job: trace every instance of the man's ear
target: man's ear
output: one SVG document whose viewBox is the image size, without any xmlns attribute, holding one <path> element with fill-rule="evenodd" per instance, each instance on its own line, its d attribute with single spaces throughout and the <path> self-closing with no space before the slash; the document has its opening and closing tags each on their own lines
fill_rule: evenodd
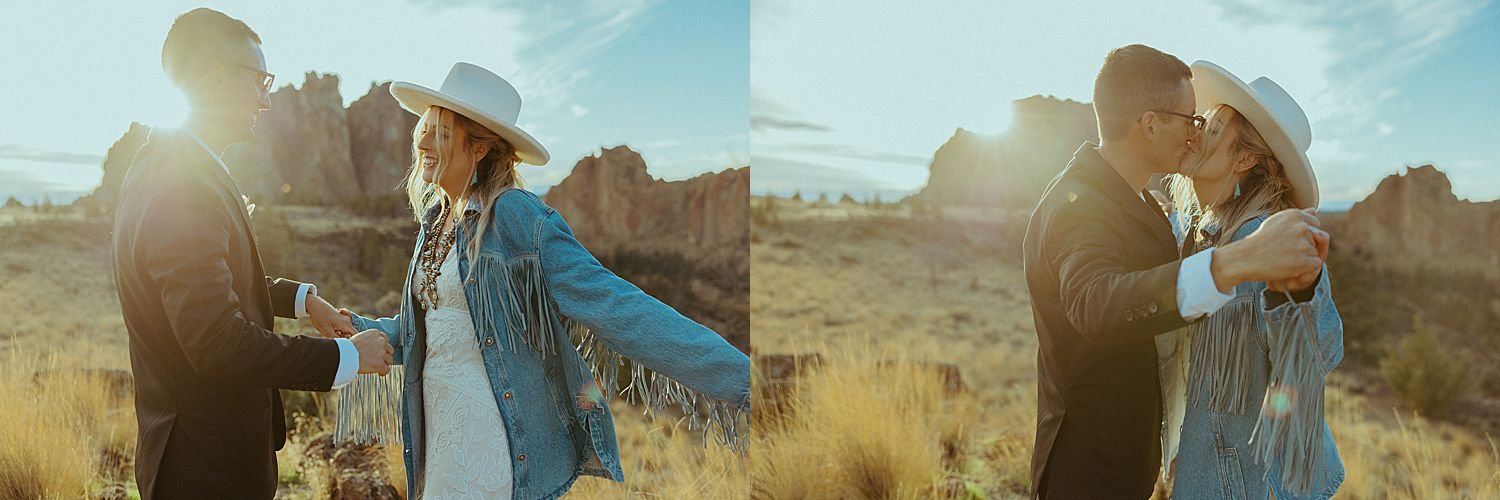
<svg viewBox="0 0 1500 500">
<path fill-rule="evenodd" d="M 1148 111 L 1142 115 L 1138 122 L 1142 129 L 1142 131 L 1148 139 L 1154 139 L 1157 132 L 1157 124 L 1158 126 L 1157 115 L 1155 112 Z"/>
</svg>

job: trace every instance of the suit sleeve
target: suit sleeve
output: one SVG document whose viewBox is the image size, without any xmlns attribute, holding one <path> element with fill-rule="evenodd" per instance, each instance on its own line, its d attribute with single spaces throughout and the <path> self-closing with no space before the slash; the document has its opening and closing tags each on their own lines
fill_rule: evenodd
<svg viewBox="0 0 1500 500">
<path fill-rule="evenodd" d="M 1113 345 L 1144 340 L 1188 324 L 1178 313 L 1177 286 L 1181 260 L 1177 259 L 1146 269 L 1132 269 L 1122 261 L 1118 249 L 1131 244 L 1117 235 L 1118 221 L 1109 220 L 1109 216 L 1118 215 L 1118 211 L 1090 209 L 1076 205 L 1070 205 L 1058 212 L 1047 229 L 1047 241 L 1057 269 L 1064 312 L 1071 325 L 1089 342 L 1100 345 Z"/>
<path fill-rule="evenodd" d="M 299 292 L 304 284 L 290 279 L 265 276 L 267 286 L 270 292 L 274 316 L 292 319 L 298 318 L 296 303 Z"/>
<path fill-rule="evenodd" d="M 188 181 L 166 190 L 147 208 L 139 245 L 147 275 L 157 284 L 170 328 L 180 344 L 192 369 L 198 376 L 231 379 L 261 387 L 325 391 L 331 387 L 341 352 L 332 339 L 279 335 L 252 322 L 243 316 L 241 302 L 234 290 L 229 264 L 232 217 L 207 186 Z"/>
</svg>

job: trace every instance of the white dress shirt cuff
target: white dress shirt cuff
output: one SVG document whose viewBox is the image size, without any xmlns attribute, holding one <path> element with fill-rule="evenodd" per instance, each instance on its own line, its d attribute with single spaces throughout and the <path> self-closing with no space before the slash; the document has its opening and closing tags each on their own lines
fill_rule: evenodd
<svg viewBox="0 0 1500 500">
<path fill-rule="evenodd" d="M 309 315 L 307 311 L 307 297 L 310 295 L 316 295 L 317 291 L 316 286 L 311 284 L 301 284 L 296 295 L 294 305 L 294 315 L 298 318 L 306 317 Z"/>
<path fill-rule="evenodd" d="M 339 364 L 331 387 L 335 389 L 347 384 L 353 380 L 358 373 L 359 363 L 359 355 L 358 351 L 350 339 L 342 338 L 335 339 L 340 351 Z"/>
<path fill-rule="evenodd" d="M 1182 318 L 1191 321 L 1204 315 L 1212 313 L 1227 303 L 1234 297 L 1233 290 L 1227 294 L 1220 292 L 1214 282 L 1211 271 L 1212 255 L 1215 248 L 1209 248 L 1184 259 L 1180 265 L 1177 283 L 1177 305 Z"/>
</svg>

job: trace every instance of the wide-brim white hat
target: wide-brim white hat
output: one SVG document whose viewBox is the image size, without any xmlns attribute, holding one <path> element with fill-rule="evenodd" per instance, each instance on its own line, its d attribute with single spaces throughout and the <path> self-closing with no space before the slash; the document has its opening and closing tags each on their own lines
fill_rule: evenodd
<svg viewBox="0 0 1500 500">
<path fill-rule="evenodd" d="M 501 136 L 515 148 L 517 155 L 522 162 L 538 165 L 545 165 L 551 157 L 540 142 L 516 125 L 523 100 L 514 87 L 503 78 L 483 68 L 469 63 L 460 62 L 454 64 L 438 91 L 409 82 L 398 81 L 391 84 L 390 91 L 403 108 L 420 116 L 431 106 L 439 106 L 449 109 L 475 121 Z"/>
<path fill-rule="evenodd" d="M 1220 66 L 1201 60 L 1191 64 L 1192 77 L 1197 109 L 1204 112 L 1220 104 L 1229 105 L 1245 117 L 1265 141 L 1283 167 L 1284 173 L 1292 185 L 1291 199 L 1300 208 L 1316 207 L 1319 200 L 1317 180 L 1306 153 L 1310 145 L 1312 136 L 1309 121 L 1304 111 L 1284 89 L 1269 78 L 1262 76 L 1247 84 Z"/>
</svg>

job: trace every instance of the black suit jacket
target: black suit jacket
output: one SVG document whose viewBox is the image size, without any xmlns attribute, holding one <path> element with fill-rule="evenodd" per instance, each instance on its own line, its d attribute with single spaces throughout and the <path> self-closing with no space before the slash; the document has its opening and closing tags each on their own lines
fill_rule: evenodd
<svg viewBox="0 0 1500 500">
<path fill-rule="evenodd" d="M 121 186 L 113 234 L 113 262 L 118 294 L 128 332 L 139 428 L 136 458 L 136 478 L 143 498 L 273 498 L 276 486 L 275 451 L 284 446 L 286 430 L 278 389 L 329 391 L 340 357 L 334 340 L 273 333 L 273 316 L 292 317 L 298 282 L 265 277 L 242 196 L 229 175 L 199 142 L 181 132 L 157 129 L 137 153 Z"/>
<path fill-rule="evenodd" d="M 1161 401 L 1153 336 L 1186 325 L 1177 309 L 1176 287 L 1180 258 L 1169 223 L 1148 193 L 1135 193 L 1098 153 L 1093 143 L 1081 146 L 1066 169 L 1053 179 L 1030 219 L 1024 243 L 1024 264 L 1039 344 L 1037 432 L 1032 464 L 1033 494 L 1042 498 L 1146 498 L 1151 495 L 1160 463 Z"/>
</svg>

